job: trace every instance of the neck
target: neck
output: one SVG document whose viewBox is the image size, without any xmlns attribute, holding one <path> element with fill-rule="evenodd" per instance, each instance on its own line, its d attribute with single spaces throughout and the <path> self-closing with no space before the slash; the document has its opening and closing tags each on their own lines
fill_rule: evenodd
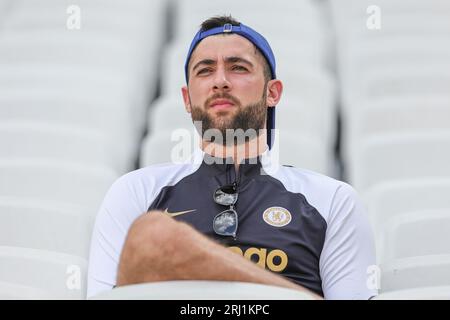
<svg viewBox="0 0 450 320">
<path fill-rule="evenodd" d="M 243 160 L 257 157 L 263 153 L 267 150 L 267 140 L 265 130 L 261 130 L 264 132 L 258 136 L 248 141 L 243 144 L 237 145 L 231 145 L 229 146 L 220 144 L 216 144 L 212 142 L 203 140 L 201 142 L 201 149 L 206 153 L 214 157 L 222 158 L 226 158 L 231 157 L 235 165 L 236 173 L 239 169 L 239 165 Z"/>
</svg>

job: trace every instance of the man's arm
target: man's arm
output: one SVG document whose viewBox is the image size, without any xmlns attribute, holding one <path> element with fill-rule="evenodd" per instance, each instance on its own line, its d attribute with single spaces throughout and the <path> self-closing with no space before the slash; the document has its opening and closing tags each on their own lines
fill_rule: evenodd
<svg viewBox="0 0 450 320">
<path fill-rule="evenodd" d="M 116 284 L 117 272 L 117 268 L 124 243 L 127 235 L 127 231 L 135 220 L 148 208 L 145 195 L 149 193 L 142 192 L 136 186 L 146 185 L 139 180 L 141 175 L 135 172 L 132 172 L 118 179 L 109 189 L 105 197 L 97 215 L 95 225 L 92 234 L 89 260 L 87 297 L 90 298 L 104 291 L 108 291 Z"/>
<path fill-rule="evenodd" d="M 370 284 L 368 270 L 376 265 L 374 240 L 370 224 L 363 205 L 360 200 L 356 192 L 350 185 L 343 183 L 337 190 L 332 203 L 328 224 L 326 237 L 320 260 L 320 266 L 323 291 L 326 299 L 368 299 L 377 294 L 376 288 L 372 288 Z"/>
<path fill-rule="evenodd" d="M 306 289 L 280 276 L 274 274 L 259 267 L 253 263 L 209 239 L 185 223 L 179 222 L 158 211 L 153 211 L 139 217 L 132 225 L 127 236 L 120 260 L 118 271 L 117 286 L 121 286 L 133 284 L 158 281 L 179 280 L 212 280 L 249 282 L 283 287 L 303 291 L 319 299 L 320 297 Z"/>
</svg>

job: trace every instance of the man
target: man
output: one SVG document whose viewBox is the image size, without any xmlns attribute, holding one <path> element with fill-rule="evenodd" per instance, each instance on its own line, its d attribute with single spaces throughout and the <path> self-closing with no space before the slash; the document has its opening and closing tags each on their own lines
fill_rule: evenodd
<svg viewBox="0 0 450 320">
<path fill-rule="evenodd" d="M 347 184 L 307 170 L 271 165 L 273 137 L 275 105 L 281 100 L 282 82 L 275 77 L 275 58 L 267 41 L 255 31 L 228 16 L 207 19 L 193 40 L 186 61 L 185 72 L 187 84 L 182 90 L 186 110 L 202 127 L 197 129 L 202 136 L 201 147 L 187 163 L 150 166 L 127 174 L 114 183 L 105 198 L 97 218 L 92 241 L 88 281 L 88 296 L 119 286 L 144 282 L 186 279 L 240 281 L 276 285 L 310 292 L 318 297 L 329 299 L 368 299 L 377 293 L 367 287 L 367 268 L 375 264 L 374 249 L 370 229 L 362 207 L 353 189 Z M 230 142 L 230 132 L 252 132 L 242 137 L 234 134 Z"/>
</svg>

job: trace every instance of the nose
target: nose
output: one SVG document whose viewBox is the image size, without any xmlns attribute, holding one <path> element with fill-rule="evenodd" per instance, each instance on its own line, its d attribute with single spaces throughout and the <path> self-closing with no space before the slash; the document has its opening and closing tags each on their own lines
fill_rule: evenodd
<svg viewBox="0 0 450 320">
<path fill-rule="evenodd" d="M 216 91 L 229 91 L 231 88 L 231 83 L 228 78 L 225 68 L 223 66 L 219 66 L 216 71 L 214 76 L 213 83 L 213 90 Z"/>
</svg>

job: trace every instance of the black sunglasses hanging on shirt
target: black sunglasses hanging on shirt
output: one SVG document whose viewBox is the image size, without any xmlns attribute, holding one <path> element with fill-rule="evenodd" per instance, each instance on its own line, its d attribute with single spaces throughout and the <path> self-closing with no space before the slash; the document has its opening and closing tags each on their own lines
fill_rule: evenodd
<svg viewBox="0 0 450 320">
<path fill-rule="evenodd" d="M 230 236 L 236 239 L 236 235 L 238 226 L 238 215 L 234 207 L 238 199 L 237 185 L 235 182 L 234 184 L 220 187 L 214 192 L 213 197 L 214 200 L 217 204 L 225 206 L 229 206 L 229 209 L 223 211 L 216 215 L 213 221 L 213 228 L 216 234 L 223 236 Z"/>
</svg>

